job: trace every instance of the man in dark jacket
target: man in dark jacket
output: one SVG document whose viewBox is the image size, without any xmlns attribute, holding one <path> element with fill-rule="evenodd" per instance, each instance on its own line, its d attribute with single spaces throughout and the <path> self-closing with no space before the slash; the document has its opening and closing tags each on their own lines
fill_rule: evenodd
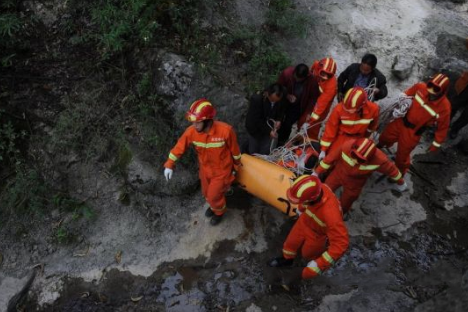
<svg viewBox="0 0 468 312">
<path fill-rule="evenodd" d="M 279 76 L 278 83 L 285 87 L 287 92 L 286 98 L 287 100 L 287 105 L 285 113 L 285 119 L 279 132 L 279 144 L 282 145 L 287 141 L 290 135 L 292 126 L 296 123 L 309 106 L 316 102 L 319 95 L 319 89 L 317 81 L 310 72 L 308 66 L 304 64 L 298 64 L 296 67 L 292 66 L 285 69 Z"/>
<path fill-rule="evenodd" d="M 269 154 L 272 139 L 277 139 L 278 137 L 277 131 L 280 129 L 282 121 L 283 121 L 286 104 L 285 100 L 286 92 L 285 88 L 279 84 L 276 83 L 271 85 L 261 94 L 256 94 L 251 97 L 245 125 L 249 136 L 248 154 Z"/>
<path fill-rule="evenodd" d="M 451 139 L 455 139 L 457 136 L 459 131 L 463 128 L 468 124 L 468 72 L 464 72 L 458 80 L 456 81 L 455 86 L 456 95 L 452 97 L 451 102 L 452 105 L 451 118 L 453 122 L 454 117 L 458 111 L 462 111 L 460 115 L 452 124 L 451 129 L 449 134 Z"/>
<path fill-rule="evenodd" d="M 377 101 L 386 97 L 388 93 L 386 85 L 386 77 L 376 68 L 377 62 L 376 56 L 372 54 L 367 54 L 362 57 L 361 63 L 355 63 L 348 66 L 338 77 L 338 100 L 341 101 L 348 90 L 358 86 L 364 88 L 368 94 L 371 101 Z"/>
</svg>

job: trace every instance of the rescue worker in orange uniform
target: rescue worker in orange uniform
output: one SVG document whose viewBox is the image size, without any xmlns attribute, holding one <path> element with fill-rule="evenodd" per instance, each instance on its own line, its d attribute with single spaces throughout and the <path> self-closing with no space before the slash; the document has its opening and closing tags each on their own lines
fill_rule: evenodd
<svg viewBox="0 0 468 312">
<path fill-rule="evenodd" d="M 446 94 L 450 83 L 448 77 L 443 74 L 437 74 L 426 83 L 417 83 L 405 91 L 406 95 L 414 97 L 412 103 L 404 117 L 396 119 L 388 124 L 379 138 L 379 147 L 391 147 L 394 143 L 398 143 L 395 161 L 395 163 L 404 176 L 410 167 L 410 154 L 414 148 L 418 145 L 422 134 L 428 126 L 437 126 L 434 139 L 427 152 L 433 152 L 437 151 L 446 138 L 450 123 L 451 106 Z"/>
<path fill-rule="evenodd" d="M 297 213 L 299 217 L 289 234 L 283 246 L 283 255 L 269 261 L 268 266 L 278 268 L 291 266 L 299 250 L 303 258 L 308 261 L 306 267 L 301 267 L 288 269 L 270 270 L 270 274 L 275 275 L 272 282 L 280 282 L 283 286 L 304 279 L 309 279 L 319 275 L 333 265 L 347 250 L 349 243 L 348 231 L 344 223 L 342 213 L 339 202 L 335 195 L 327 185 L 321 183 L 318 177 L 309 175 L 302 175 L 294 181 L 292 185 L 287 191 L 287 196 L 290 202 L 299 205 Z"/>
<path fill-rule="evenodd" d="M 343 191 L 341 195 L 340 202 L 344 214 L 349 212 L 353 203 L 359 196 L 367 180 L 375 170 L 388 176 L 397 183 L 395 188 L 401 192 L 408 188 L 400 172 L 393 162 L 389 160 L 386 154 L 377 148 L 375 143 L 371 139 L 365 138 L 358 138 L 360 139 L 348 140 L 339 149 L 335 149 L 326 156 L 318 165 L 313 175 L 319 175 L 324 173 L 333 165 L 335 166 L 324 182 L 335 192 L 339 187 L 343 186 Z"/>
<path fill-rule="evenodd" d="M 355 87 L 348 90 L 343 100 L 334 107 L 326 124 L 325 129 L 320 141 L 321 147 L 321 152 L 319 156 L 319 160 L 323 159 L 327 153 L 332 152 L 336 147 L 338 150 L 343 143 L 351 138 L 369 137 L 372 132 L 376 131 L 378 126 L 379 114 L 379 107 L 375 102 L 368 101 L 366 91 L 361 87 Z"/>
<path fill-rule="evenodd" d="M 336 63 L 330 56 L 319 61 L 315 61 L 311 68 L 312 75 L 318 81 L 319 95 L 315 104 L 310 106 L 306 111 L 306 115 L 298 122 L 299 128 L 305 121 L 308 129 L 307 133 L 309 138 L 318 142 L 318 137 L 322 122 L 326 119 L 330 111 L 331 106 L 337 93 L 337 79 L 335 75 L 337 67 Z"/>
<path fill-rule="evenodd" d="M 203 195 L 210 206 L 205 212 L 205 216 L 211 217 L 210 224 L 217 225 L 222 219 L 223 214 L 226 212 L 226 200 L 224 195 L 230 185 L 234 180 L 233 170 L 240 165 L 240 160 L 241 156 L 235 133 L 231 126 L 223 122 L 213 120 L 216 114 L 215 110 L 211 103 L 205 99 L 201 99 L 194 102 L 186 114 L 186 118 L 194 124 L 189 126 L 180 138 L 177 143 L 170 152 L 168 160 L 164 164 L 165 169 L 164 174 L 167 180 L 171 179 L 175 163 L 184 153 L 190 145 L 193 145 L 198 156 L 199 166 L 199 175 Z"/>
</svg>

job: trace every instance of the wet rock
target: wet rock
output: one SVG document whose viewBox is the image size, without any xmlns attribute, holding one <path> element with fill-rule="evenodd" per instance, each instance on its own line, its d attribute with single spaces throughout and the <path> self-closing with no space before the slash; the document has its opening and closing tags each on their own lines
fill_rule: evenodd
<svg viewBox="0 0 468 312">
<path fill-rule="evenodd" d="M 195 74 L 192 64 L 187 61 L 181 56 L 170 53 L 162 54 L 161 63 L 157 71 L 155 79 L 156 84 L 155 87 L 158 94 L 176 99 L 171 104 L 176 111 L 183 111 L 187 105 L 186 101 L 187 91 L 190 87 Z"/>
<path fill-rule="evenodd" d="M 246 308 L 245 312 L 262 312 L 262 309 L 254 304 L 253 303 L 248 307 Z M 277 310 L 275 308 L 277 307 L 272 307 L 273 311 Z"/>
<path fill-rule="evenodd" d="M 459 150 L 463 152 L 463 153 L 468 155 L 468 139 L 463 139 L 465 140 L 460 141 L 456 146 Z"/>
<path fill-rule="evenodd" d="M 400 55 L 396 55 L 398 56 L 395 56 L 391 71 L 394 77 L 395 76 L 397 79 L 401 80 L 405 80 L 411 75 L 414 65 L 414 60 L 411 59 L 407 57 Z"/>
</svg>

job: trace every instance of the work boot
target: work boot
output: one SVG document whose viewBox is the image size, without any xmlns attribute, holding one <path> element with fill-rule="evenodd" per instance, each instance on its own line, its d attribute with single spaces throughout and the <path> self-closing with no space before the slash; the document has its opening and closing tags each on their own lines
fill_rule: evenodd
<svg viewBox="0 0 468 312">
<path fill-rule="evenodd" d="M 210 223 L 213 227 L 214 226 L 220 223 L 222 220 L 223 215 L 213 215 L 211 218 Z"/>
<path fill-rule="evenodd" d="M 458 131 L 453 129 L 449 132 L 449 136 L 451 140 L 452 138 L 452 140 L 456 138 L 458 134 Z"/>
<path fill-rule="evenodd" d="M 348 211 L 344 213 L 343 216 L 343 221 L 349 221 L 351 218 L 351 213 L 352 212 Z"/>
<path fill-rule="evenodd" d="M 281 256 L 282 257 L 278 257 L 271 259 L 268 263 L 268 265 L 271 267 L 278 267 L 291 266 L 293 263 L 293 259 L 287 259 Z"/>
<path fill-rule="evenodd" d="M 211 208 L 210 207 L 206 210 L 205 215 L 207 217 L 213 217 L 215 215 Z"/>
</svg>

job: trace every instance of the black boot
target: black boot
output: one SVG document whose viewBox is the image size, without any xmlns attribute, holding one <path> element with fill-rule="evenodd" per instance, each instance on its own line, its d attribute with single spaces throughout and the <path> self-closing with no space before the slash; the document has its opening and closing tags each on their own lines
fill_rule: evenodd
<svg viewBox="0 0 468 312">
<path fill-rule="evenodd" d="M 208 208 L 205 213 L 205 216 L 208 217 L 213 217 L 215 215 L 211 208 Z"/>
<path fill-rule="evenodd" d="M 458 135 L 458 130 L 454 129 L 451 129 L 449 133 L 450 140 L 451 138 L 452 140 L 456 138 Z"/>
<path fill-rule="evenodd" d="M 211 217 L 210 224 L 214 226 L 220 223 L 222 220 L 223 215 L 214 215 Z"/>
<path fill-rule="evenodd" d="M 271 267 L 278 267 L 291 266 L 293 263 L 293 259 L 285 259 L 285 258 L 281 256 L 282 257 L 278 257 L 271 259 L 268 263 L 268 265 Z"/>
</svg>

